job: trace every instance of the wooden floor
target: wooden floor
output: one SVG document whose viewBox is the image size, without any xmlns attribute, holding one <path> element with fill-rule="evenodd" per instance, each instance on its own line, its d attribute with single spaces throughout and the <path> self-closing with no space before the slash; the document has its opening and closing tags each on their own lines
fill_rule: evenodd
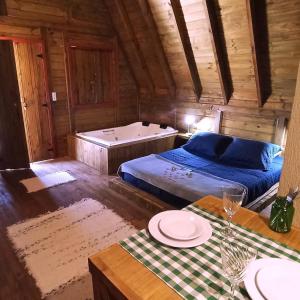
<svg viewBox="0 0 300 300">
<path fill-rule="evenodd" d="M 39 291 L 36 287 L 33 278 L 29 276 L 24 267 L 23 263 L 19 262 L 6 235 L 6 227 L 10 225 L 29 218 L 32 218 L 49 211 L 54 211 L 61 207 L 65 207 L 87 197 L 95 199 L 112 209 L 139 229 L 145 228 L 152 214 L 132 204 L 129 199 L 109 189 L 108 184 L 110 177 L 104 175 L 100 176 L 96 171 L 81 163 L 67 158 L 63 158 L 44 162 L 34 163 L 31 170 L 3 171 L 0 174 L 0 300 L 31 300 L 40 299 Z M 45 190 L 31 194 L 27 194 L 24 189 L 19 180 L 32 177 L 36 175 L 45 175 L 57 171 L 67 171 L 77 179 L 75 182 L 68 183 Z"/>
</svg>

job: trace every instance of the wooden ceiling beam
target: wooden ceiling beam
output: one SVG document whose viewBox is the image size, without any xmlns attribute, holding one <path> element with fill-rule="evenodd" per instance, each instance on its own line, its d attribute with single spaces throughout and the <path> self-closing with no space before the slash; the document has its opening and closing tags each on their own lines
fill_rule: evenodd
<svg viewBox="0 0 300 300">
<path fill-rule="evenodd" d="M 0 0 L 0 16 L 7 16 L 7 10 L 6 1 L 4 0 Z"/>
<path fill-rule="evenodd" d="M 260 62 L 258 44 L 259 44 L 258 37 L 258 30 L 262 30 L 263 29 L 257 27 L 255 11 L 255 3 L 253 3 L 257 0 L 246 0 L 247 13 L 249 30 L 250 34 L 250 39 L 252 55 L 252 59 L 253 63 L 254 71 L 256 86 L 257 96 L 258 106 L 261 107 L 263 106 L 263 97 L 262 93 L 263 85 L 260 67 L 261 67 Z"/>
<path fill-rule="evenodd" d="M 219 21 L 218 12 L 219 8 L 215 7 L 214 1 L 210 0 L 204 0 L 203 4 L 206 16 L 208 23 L 209 33 L 213 51 L 216 63 L 216 66 L 220 82 L 222 92 L 224 100 L 224 104 L 227 104 L 231 97 L 233 92 L 233 88 L 227 53 L 226 48 L 225 40 L 223 36 L 223 28 Z"/>
<path fill-rule="evenodd" d="M 132 41 L 134 48 L 135 53 L 138 60 L 138 65 L 142 66 L 150 92 L 153 94 L 155 93 L 155 85 L 153 79 L 151 75 L 144 56 L 137 39 L 132 25 L 130 19 L 129 15 L 123 0 L 114 0 L 116 6 L 119 14 L 126 30 L 128 34 L 130 41 Z"/>
<path fill-rule="evenodd" d="M 30 20 L 18 17 L 6 16 L 0 16 L 0 25 L 6 25 L 15 26 L 28 27 L 34 30 L 43 27 L 51 28 L 53 30 L 58 30 L 72 32 L 77 33 L 84 33 L 96 35 L 99 34 L 99 30 L 101 29 L 100 25 L 94 23 L 90 23 L 83 21 L 70 21 L 70 23 L 65 22 L 65 23 L 44 22 L 39 20 Z"/>
<path fill-rule="evenodd" d="M 271 70 L 270 62 L 269 43 L 268 23 L 267 16 L 267 4 L 266 0 L 246 0 L 247 13 L 249 26 L 250 38 L 252 53 L 252 57 L 254 69 L 257 92 L 258 106 L 260 107 L 264 105 L 264 104 L 272 93 Z"/>
<path fill-rule="evenodd" d="M 166 78 L 169 91 L 169 92 L 172 97 L 176 97 L 176 85 L 165 53 L 163 47 L 158 31 L 148 0 L 137 0 L 143 16 L 148 28 L 153 44 L 157 56 L 165 78 Z"/>
<path fill-rule="evenodd" d="M 193 83 L 194 87 L 194 91 L 198 101 L 200 99 L 202 91 L 202 87 L 195 59 L 192 47 L 189 36 L 188 31 L 183 12 L 180 0 L 171 0 L 171 5 L 180 37 L 189 69 Z"/>
</svg>

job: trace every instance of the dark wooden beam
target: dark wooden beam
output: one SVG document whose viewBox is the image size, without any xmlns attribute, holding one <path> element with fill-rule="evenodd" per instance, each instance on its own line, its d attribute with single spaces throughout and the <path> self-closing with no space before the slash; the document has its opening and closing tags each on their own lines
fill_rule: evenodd
<svg viewBox="0 0 300 300">
<path fill-rule="evenodd" d="M 153 46 L 155 50 L 160 64 L 165 77 L 167 81 L 169 92 L 172 97 L 176 97 L 176 87 L 175 83 L 169 64 L 163 48 L 159 34 L 148 0 L 137 0 L 138 3 L 145 21 L 149 30 L 150 35 L 153 43 Z"/>
<path fill-rule="evenodd" d="M 4 0 L 0 0 L 0 16 L 7 16 L 7 10 L 6 1 Z"/>
<path fill-rule="evenodd" d="M 216 63 L 216 66 L 219 77 L 222 92 L 224 100 L 224 104 L 227 104 L 230 99 L 233 91 L 232 80 L 228 60 L 225 41 L 224 37 L 223 28 L 218 15 L 219 8 L 215 6 L 214 1 L 210 0 L 204 0 L 203 3 L 204 8 L 208 23 L 209 33 Z"/>
<path fill-rule="evenodd" d="M 202 91 L 202 88 L 196 62 L 194 56 L 194 55 L 187 28 L 181 4 L 180 5 L 180 0 L 171 0 L 171 5 L 175 18 L 178 30 L 182 44 L 185 54 L 191 76 L 193 82 L 195 95 L 196 95 L 198 101 L 200 99 Z"/>
<path fill-rule="evenodd" d="M 266 0 L 246 0 L 248 23 L 249 27 L 252 56 L 256 84 L 258 105 L 260 108 L 264 104 L 267 99 L 271 94 L 271 77 L 269 52 L 268 31 L 266 9 Z"/>
<path fill-rule="evenodd" d="M 261 81 L 259 69 L 259 66 L 257 58 L 258 49 L 257 48 L 257 43 L 255 32 L 256 34 L 255 23 L 255 19 L 254 4 L 253 0 L 246 0 L 247 12 L 248 21 L 250 36 L 251 49 L 252 53 L 252 58 L 255 76 L 256 85 L 257 95 L 258 106 L 261 107 L 262 105 L 262 100 Z"/>
<path fill-rule="evenodd" d="M 155 92 L 155 86 L 148 67 L 144 56 L 137 39 L 132 25 L 125 5 L 123 1 L 124 0 L 114 0 L 115 4 L 124 26 L 128 34 L 130 41 L 132 41 L 134 48 L 135 53 L 138 60 L 138 62 L 137 62 L 142 68 L 144 72 L 149 90 L 153 95 Z M 106 6 L 109 7 L 109 5 Z"/>
</svg>

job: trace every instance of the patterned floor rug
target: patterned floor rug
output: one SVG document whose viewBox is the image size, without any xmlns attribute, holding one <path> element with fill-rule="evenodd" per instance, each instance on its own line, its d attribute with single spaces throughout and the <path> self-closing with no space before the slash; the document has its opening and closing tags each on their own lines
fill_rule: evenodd
<svg viewBox="0 0 300 300">
<path fill-rule="evenodd" d="M 63 184 L 77 180 L 71 175 L 65 171 L 59 171 L 61 172 L 57 172 L 42 176 L 37 176 L 32 178 L 24 179 L 20 181 L 25 187 L 26 188 L 28 193 L 36 192 L 44 189 Z"/>
<path fill-rule="evenodd" d="M 88 257 L 100 250 L 136 232 L 137 230 L 114 212 L 95 200 L 86 198 L 75 204 L 41 216 L 7 227 L 8 236 L 12 243 L 18 256 L 25 264 L 28 271 L 34 278 L 43 298 L 54 300 L 67 299 L 77 300 L 92 299 L 92 290 L 91 279 L 88 270 Z"/>
</svg>

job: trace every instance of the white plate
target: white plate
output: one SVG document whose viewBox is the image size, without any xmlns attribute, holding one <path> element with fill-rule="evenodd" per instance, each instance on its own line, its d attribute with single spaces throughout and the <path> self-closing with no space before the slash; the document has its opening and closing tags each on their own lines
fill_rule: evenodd
<svg viewBox="0 0 300 300">
<path fill-rule="evenodd" d="M 201 221 L 201 232 L 200 236 L 194 239 L 190 240 L 176 240 L 168 237 L 163 234 L 158 226 L 160 221 L 162 218 L 171 214 L 174 214 L 174 209 L 169 211 L 165 211 L 153 216 L 149 222 L 148 227 L 150 234 L 158 241 L 166 245 L 176 248 L 188 248 L 195 247 L 206 242 L 210 238 L 212 234 L 212 228 L 207 220 L 195 214 Z"/>
<path fill-rule="evenodd" d="M 194 239 L 200 236 L 203 220 L 195 214 L 191 212 L 174 210 L 174 212 L 163 216 L 159 223 L 159 227 L 162 232 L 169 237 L 173 239 L 182 240 L 189 240 Z"/>
<path fill-rule="evenodd" d="M 256 283 L 259 290 L 265 298 L 275 300 L 287 299 L 291 300 L 295 300 L 300 298 L 300 288 L 299 284 L 300 274 L 300 264 L 293 261 L 285 260 L 281 260 L 274 264 L 261 268 L 258 272 L 256 276 Z"/>
<path fill-rule="evenodd" d="M 249 264 L 244 281 L 246 288 L 252 300 L 263 300 L 267 299 L 269 300 L 286 299 L 293 300 L 299 299 L 300 290 L 299 286 L 300 270 L 300 264 L 286 259 L 272 258 L 267 258 L 263 259 L 259 259 Z"/>
</svg>

